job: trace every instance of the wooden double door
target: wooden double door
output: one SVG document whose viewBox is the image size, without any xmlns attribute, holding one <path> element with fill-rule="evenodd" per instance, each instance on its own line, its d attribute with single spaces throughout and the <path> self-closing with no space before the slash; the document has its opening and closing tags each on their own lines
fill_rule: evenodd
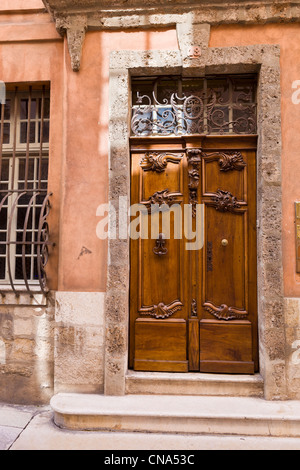
<svg viewBox="0 0 300 470">
<path fill-rule="evenodd" d="M 131 204 L 141 209 L 139 213 L 135 210 L 131 221 L 137 232 L 131 237 L 130 334 L 130 368 L 140 371 L 194 372 L 253 374 L 258 368 L 257 335 L 256 212 L 256 136 L 229 136 L 217 137 L 207 136 L 202 138 L 133 138 L 131 142 Z"/>
</svg>

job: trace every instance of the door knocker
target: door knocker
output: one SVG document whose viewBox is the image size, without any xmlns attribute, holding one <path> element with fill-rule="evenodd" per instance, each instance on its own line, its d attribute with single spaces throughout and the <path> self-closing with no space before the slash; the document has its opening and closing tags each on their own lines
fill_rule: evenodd
<svg viewBox="0 0 300 470">
<path fill-rule="evenodd" d="M 162 256 L 167 254 L 168 253 L 168 249 L 166 247 L 166 242 L 164 234 L 160 233 L 159 236 L 159 237 L 156 241 L 155 246 L 153 249 L 153 253 L 158 256 Z"/>
</svg>

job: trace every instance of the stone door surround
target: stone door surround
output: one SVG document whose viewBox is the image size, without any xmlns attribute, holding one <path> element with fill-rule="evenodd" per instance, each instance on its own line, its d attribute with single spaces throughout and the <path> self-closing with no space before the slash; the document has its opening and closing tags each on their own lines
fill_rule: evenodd
<svg viewBox="0 0 300 470">
<path fill-rule="evenodd" d="M 113 51 L 110 60 L 110 101 L 109 200 L 115 208 L 119 208 L 119 196 L 126 196 L 130 201 L 130 150 L 129 146 L 130 124 L 130 76 L 172 75 L 172 74 L 195 77 L 210 74 L 258 73 L 258 127 L 257 176 L 258 274 L 258 315 L 260 371 L 264 381 L 265 399 L 284 399 L 286 395 L 285 360 L 284 304 L 283 283 L 282 256 L 281 158 L 281 101 L 280 78 L 280 47 L 276 45 L 262 45 L 221 48 L 209 48 L 210 28 L 209 24 L 177 24 L 179 51 Z M 104 386 L 106 395 L 125 395 L 125 379 L 128 369 L 129 299 L 129 239 L 109 240 L 109 255 L 108 276 L 105 309 L 105 345 Z"/>
</svg>

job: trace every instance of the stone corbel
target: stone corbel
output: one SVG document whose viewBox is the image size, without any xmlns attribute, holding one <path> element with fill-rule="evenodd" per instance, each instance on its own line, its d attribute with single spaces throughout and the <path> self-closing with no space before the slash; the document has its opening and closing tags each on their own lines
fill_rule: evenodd
<svg viewBox="0 0 300 470">
<path fill-rule="evenodd" d="M 210 32 L 211 28 L 209 24 L 197 24 L 186 22 L 188 23 L 177 23 L 177 36 L 182 59 L 183 75 L 193 75 L 195 71 L 197 67 L 197 75 L 205 74 L 205 59 L 209 48 Z"/>
<path fill-rule="evenodd" d="M 70 54 L 72 70 L 75 72 L 79 72 L 81 64 L 82 49 L 85 38 L 87 27 L 87 19 L 85 15 L 73 15 L 71 16 L 61 16 L 56 19 L 56 27 L 58 31 L 62 36 L 66 35 L 67 39 L 69 54 Z"/>
</svg>

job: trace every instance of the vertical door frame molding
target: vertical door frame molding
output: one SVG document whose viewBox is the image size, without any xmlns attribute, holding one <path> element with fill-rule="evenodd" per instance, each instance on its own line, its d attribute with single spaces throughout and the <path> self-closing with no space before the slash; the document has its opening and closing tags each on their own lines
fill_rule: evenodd
<svg viewBox="0 0 300 470">
<path fill-rule="evenodd" d="M 281 114 L 280 61 L 280 47 L 276 45 L 262 45 L 220 48 L 208 48 L 209 25 L 191 25 L 195 32 L 196 43 L 202 46 L 202 54 L 195 57 L 189 57 L 190 46 L 194 44 L 190 29 L 180 25 L 177 29 L 180 51 L 115 51 L 111 53 L 110 64 L 110 87 L 109 102 L 110 110 L 109 133 L 109 201 L 117 211 L 119 207 L 119 197 L 125 196 L 130 202 L 130 80 L 131 76 L 178 75 L 199 77 L 209 74 L 258 73 L 258 132 L 259 136 L 257 154 L 257 202 L 258 248 L 257 259 L 259 356 L 260 360 L 260 373 L 263 377 L 266 399 L 286 399 L 284 302 L 282 256 L 282 205 L 281 182 Z M 130 246 L 129 239 L 108 239 L 108 272 L 105 311 L 105 337 L 104 394 L 109 395 L 122 395 L 126 393 L 125 385 L 128 368 L 129 326 Z"/>
</svg>

